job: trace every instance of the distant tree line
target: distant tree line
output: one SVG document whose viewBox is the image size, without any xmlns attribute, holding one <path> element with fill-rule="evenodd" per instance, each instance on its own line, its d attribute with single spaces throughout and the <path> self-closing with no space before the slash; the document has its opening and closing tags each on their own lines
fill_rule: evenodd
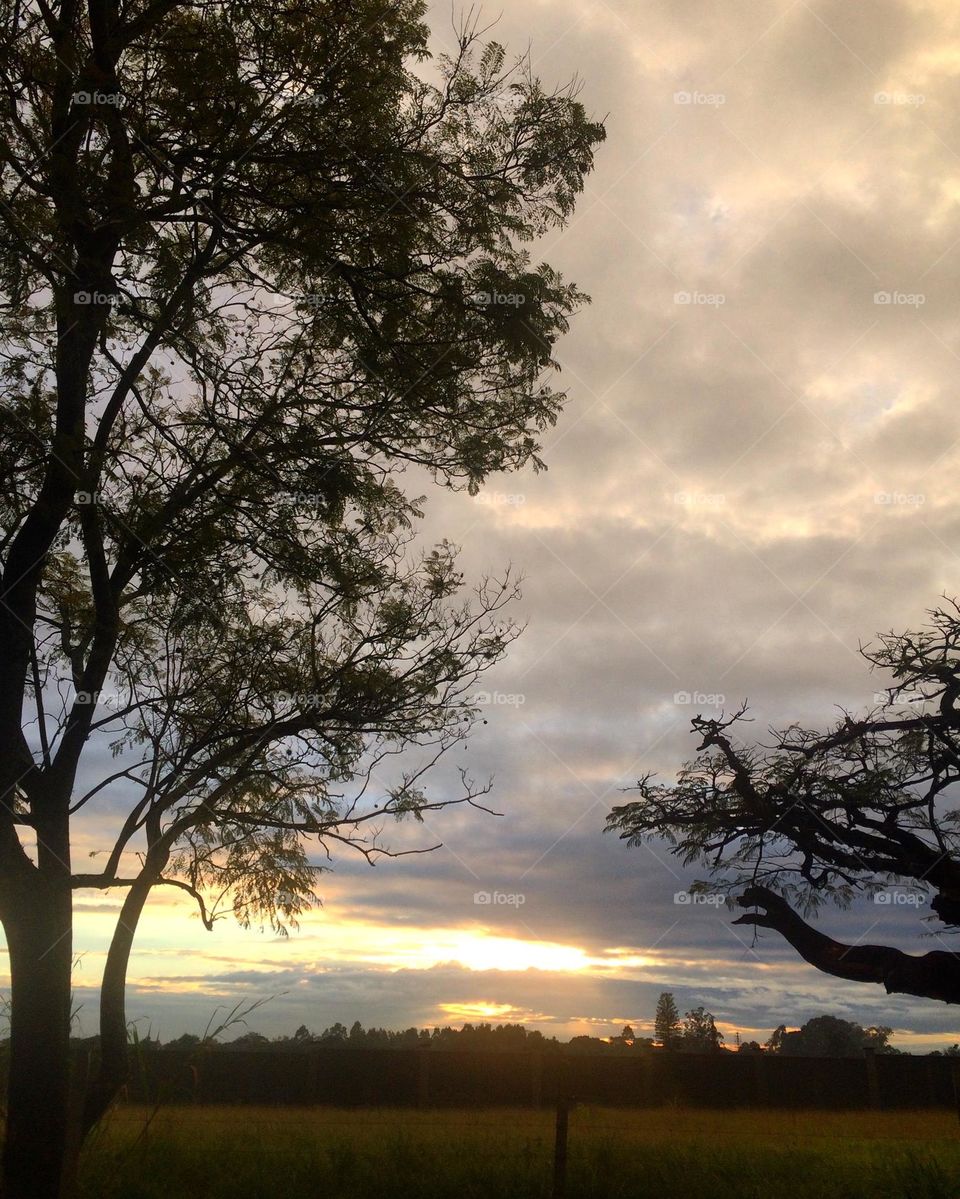
<svg viewBox="0 0 960 1199">
<path fill-rule="evenodd" d="M 511 1053 L 522 1052 L 601 1052 L 612 1053 L 635 1052 L 652 1049 L 652 1038 L 636 1038 L 631 1027 L 626 1025 L 619 1035 L 608 1038 L 577 1036 L 565 1043 L 519 1024 L 466 1023 L 459 1029 L 451 1026 L 417 1029 L 393 1030 L 376 1027 L 366 1029 L 357 1021 L 349 1028 L 338 1022 L 316 1034 L 302 1024 L 293 1034 L 269 1038 L 253 1030 L 225 1042 L 188 1033 L 163 1044 L 145 1037 L 138 1043 L 147 1048 L 180 1049 L 197 1048 L 202 1044 L 233 1049 L 282 1049 L 296 1052 L 309 1048 L 354 1050 L 361 1049 L 427 1049 L 435 1051 L 458 1050 Z"/>
<path fill-rule="evenodd" d="M 867 1051 L 889 1055 L 903 1053 L 888 1043 L 894 1029 L 883 1025 L 863 1027 L 858 1023 L 823 1013 L 810 1019 L 798 1029 L 789 1030 L 785 1024 L 780 1024 L 763 1045 L 755 1040 L 741 1041 L 737 1035 L 736 1052 L 758 1054 L 765 1053 L 782 1056 L 862 1058 Z M 664 1049 L 682 1052 L 715 1052 L 723 1049 L 723 1036 L 716 1028 L 714 1016 L 701 1006 L 686 1013 L 682 1022 L 674 998 L 671 992 L 662 992 L 659 998 L 654 1021 L 656 1042 Z M 945 1051 L 935 1050 L 931 1055 L 960 1056 L 960 1046 L 955 1044 Z"/>
<path fill-rule="evenodd" d="M 206 1049 L 304 1051 L 311 1048 L 353 1050 L 462 1050 L 501 1053 L 536 1052 L 575 1054 L 633 1055 L 654 1052 L 704 1053 L 731 1052 L 785 1056 L 857 1058 L 870 1049 L 879 1054 L 899 1054 L 903 1052 L 890 1045 L 891 1026 L 865 1026 L 827 1014 L 813 1017 L 796 1030 L 780 1024 L 763 1044 L 755 1040 L 741 1041 L 738 1033 L 735 1046 L 727 1048 L 714 1016 L 701 1005 L 680 1015 L 672 992 L 662 992 L 656 1008 L 653 1037 L 638 1036 L 631 1025 L 625 1025 L 619 1034 L 608 1037 L 578 1035 L 565 1042 L 519 1024 L 464 1023 L 460 1029 L 450 1026 L 394 1030 L 377 1027 L 365 1028 L 356 1020 L 350 1028 L 339 1022 L 315 1033 L 302 1023 L 293 1034 L 270 1037 L 251 1030 L 227 1041 L 219 1036 L 239 1022 L 234 1017 L 202 1035 L 186 1033 L 166 1042 L 152 1036 L 132 1035 L 141 1050 L 181 1050 Z M 960 1044 L 932 1052 L 931 1056 L 960 1056 Z M 88 1048 L 97 1048 L 98 1036 L 76 1039 Z"/>
</svg>

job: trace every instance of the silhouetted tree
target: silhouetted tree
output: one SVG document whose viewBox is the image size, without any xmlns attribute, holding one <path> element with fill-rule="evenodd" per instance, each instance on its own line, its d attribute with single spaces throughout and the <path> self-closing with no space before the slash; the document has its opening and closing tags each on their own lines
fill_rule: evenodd
<svg viewBox="0 0 960 1199">
<path fill-rule="evenodd" d="M 826 897 L 846 905 L 857 891 L 873 895 L 891 915 L 912 912 L 930 889 L 932 913 L 951 929 L 960 928 L 960 816 L 953 803 L 960 770 L 960 606 L 953 602 L 932 611 L 929 625 L 920 632 L 880 636 L 877 646 L 862 650 L 869 663 L 893 676 L 880 704 L 858 719 L 846 714 L 828 734 L 792 726 L 774 735 L 770 747 L 744 743 L 736 736 L 745 708 L 728 718 L 695 718 L 692 725 L 701 738 L 700 755 L 683 768 L 675 785 L 658 785 L 648 776 L 638 782 L 639 799 L 612 810 L 607 825 L 633 844 L 665 836 L 684 862 L 705 862 L 723 888 L 741 889 L 739 905 L 757 910 L 735 922 L 775 930 L 816 968 L 843 979 L 882 984 L 887 991 L 960 1003 L 960 954 L 939 949 L 915 956 L 889 946 L 839 942 L 814 928 L 795 910 L 813 911 Z"/>
<path fill-rule="evenodd" d="M 268 1048 L 272 1042 L 264 1035 L 254 1031 L 248 1031 L 232 1040 L 228 1044 L 231 1049 L 237 1049 L 252 1050 Z"/>
<path fill-rule="evenodd" d="M 201 1039 L 198 1035 L 190 1033 L 184 1033 L 179 1037 L 163 1044 L 163 1049 L 182 1050 L 190 1050 L 195 1049 L 201 1044 Z"/>
<path fill-rule="evenodd" d="M 515 590 L 510 579 L 480 585 L 475 607 L 466 602 L 450 546 L 413 559 L 407 545 L 420 502 L 399 490 L 393 468 L 412 463 L 448 486 L 478 489 L 490 472 L 539 464 L 539 440 L 564 400 L 547 382 L 554 343 L 583 297 L 548 266 L 532 263 L 523 243 L 568 219 L 602 133 L 570 90 L 553 94 L 467 28 L 454 55 L 432 64 L 429 83 L 414 73 L 428 53 L 422 0 L 312 0 L 203 4 L 174 0 L 23 0 L 5 10 L 0 58 L 0 304 L 3 312 L 0 480 L 0 915 L 9 948 L 13 992 L 2 1191 L 6 1199 L 51 1199 L 70 1188 L 71 1146 L 100 1117 L 126 1075 L 125 974 L 136 925 L 153 886 L 169 885 L 192 897 L 209 926 L 221 896 L 241 921 L 285 926 L 310 902 L 316 874 L 303 843 L 381 848 L 365 830 L 434 808 L 418 782 L 427 764 L 465 735 L 477 673 L 499 659 L 515 632 L 495 616 Z M 119 889 L 125 897 L 102 977 L 100 1020 L 102 1059 L 78 1129 L 70 1125 L 68 1053 L 73 889 Z M 101 804 L 97 836 L 120 814 L 97 869 L 71 870 L 75 821 Z M 425 761 L 375 794 L 362 787 L 378 757 L 421 744 Z M 481 794 L 466 779 L 460 803 Z"/>
<path fill-rule="evenodd" d="M 889 1038 L 893 1032 L 893 1028 L 889 1026 L 869 1026 L 864 1029 L 865 1039 L 865 1045 L 878 1053 L 888 1055 L 900 1055 L 902 1051 L 889 1044 Z"/>
<path fill-rule="evenodd" d="M 885 1027 L 865 1029 L 855 1022 L 825 1014 L 810 1019 L 798 1031 L 788 1031 L 781 1025 L 771 1040 L 770 1051 L 783 1056 L 826 1057 L 863 1057 L 866 1047 L 879 1052 L 897 1052 L 886 1043 L 892 1029 Z"/>
<path fill-rule="evenodd" d="M 665 1049 L 672 1049 L 676 1047 L 682 1034 L 679 1014 L 672 992 L 662 992 L 659 997 L 657 1005 L 654 1024 L 655 1028 L 655 1037 Z"/>
<path fill-rule="evenodd" d="M 686 1052 L 715 1052 L 721 1049 L 724 1038 L 716 1027 L 713 1015 L 701 1006 L 685 1013 L 679 1047 Z"/>
<path fill-rule="evenodd" d="M 787 1030 L 785 1025 L 781 1024 L 775 1028 L 765 1044 L 765 1048 L 770 1052 L 775 1053 L 779 1053 L 782 1047 L 785 1038 L 787 1034 Z"/>
<path fill-rule="evenodd" d="M 564 1048 L 566 1052 L 577 1054 L 582 1053 L 601 1053 L 609 1050 L 609 1045 L 599 1038 L 586 1035 L 577 1035 L 570 1039 Z"/>
</svg>

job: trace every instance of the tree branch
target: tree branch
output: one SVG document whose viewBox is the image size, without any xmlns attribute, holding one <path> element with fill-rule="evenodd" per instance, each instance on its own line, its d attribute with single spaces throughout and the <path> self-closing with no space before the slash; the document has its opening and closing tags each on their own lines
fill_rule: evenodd
<svg viewBox="0 0 960 1199">
<path fill-rule="evenodd" d="M 907 994 L 960 1004 L 960 955 L 943 951 L 933 951 L 920 956 L 909 955 L 893 947 L 874 945 L 849 945 L 832 939 L 805 922 L 780 895 L 763 886 L 751 886 L 737 900 L 738 906 L 759 908 L 760 912 L 742 916 L 732 923 L 772 929 L 780 933 L 805 960 L 821 971 L 847 980 L 882 984 L 888 993 Z"/>
</svg>

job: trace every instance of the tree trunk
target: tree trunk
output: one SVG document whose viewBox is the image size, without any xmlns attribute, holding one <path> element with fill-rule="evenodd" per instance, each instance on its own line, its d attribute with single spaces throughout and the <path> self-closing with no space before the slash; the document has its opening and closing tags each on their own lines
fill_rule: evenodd
<svg viewBox="0 0 960 1199">
<path fill-rule="evenodd" d="M 72 1116 L 70 1077 L 70 1040 L 72 949 L 71 891 L 61 878 L 54 883 L 38 873 L 28 885 L 18 885 L 14 908 L 4 904 L 3 923 L 9 949 L 11 978 L 10 1041 L 6 1133 L 2 1162 L 2 1199 L 67 1199 L 74 1193 L 79 1130 Z"/>
<path fill-rule="evenodd" d="M 97 1077 L 87 1092 L 82 1115 L 82 1136 L 86 1135 L 102 1118 L 127 1080 L 129 1068 L 125 1004 L 126 973 L 136 928 L 152 886 L 152 880 L 141 878 L 128 892 L 121 910 L 105 964 L 100 993 L 100 1062 Z"/>
</svg>

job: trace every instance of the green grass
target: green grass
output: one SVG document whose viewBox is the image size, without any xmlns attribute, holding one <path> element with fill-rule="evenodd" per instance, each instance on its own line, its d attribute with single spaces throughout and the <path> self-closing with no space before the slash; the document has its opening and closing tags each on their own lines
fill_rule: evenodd
<svg viewBox="0 0 960 1199">
<path fill-rule="evenodd" d="M 182 1107 L 161 1109 L 151 1121 L 148 1110 L 131 1107 L 116 1110 L 84 1155 L 82 1195 L 91 1199 L 315 1199 L 543 1199 L 551 1194 L 553 1113 L 524 1110 L 432 1111 Z M 577 1108 L 570 1116 L 568 1199 L 948 1199 L 960 1197 L 960 1126 L 951 1112 L 868 1113 L 705 1111 L 666 1108 L 654 1111 Z"/>
</svg>

